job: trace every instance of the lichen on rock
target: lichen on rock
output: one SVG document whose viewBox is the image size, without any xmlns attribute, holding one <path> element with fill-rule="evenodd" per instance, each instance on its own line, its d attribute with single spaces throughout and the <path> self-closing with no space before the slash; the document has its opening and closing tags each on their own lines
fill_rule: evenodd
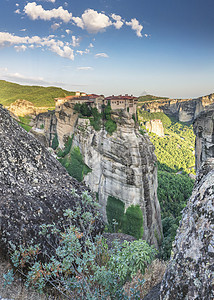
<svg viewBox="0 0 214 300">
<path fill-rule="evenodd" d="M 40 225 L 55 223 L 57 227 L 62 228 L 65 224 L 64 211 L 69 208 L 74 209 L 78 200 L 81 204 L 81 198 L 74 195 L 71 191 L 75 189 L 80 197 L 83 191 L 90 191 L 87 187 L 70 177 L 61 165 L 39 141 L 20 127 L 16 121 L 12 119 L 6 110 L 0 107 L 0 205 L 0 241 L 7 252 L 11 244 L 18 246 L 19 244 L 40 243 L 50 252 L 50 245 L 44 243 L 42 236 L 38 234 L 40 230 Z M 97 211 L 91 204 L 86 208 L 93 213 L 95 219 L 94 228 L 94 234 L 103 230 L 103 222 L 101 217 L 97 215 Z"/>
<path fill-rule="evenodd" d="M 164 277 L 161 288 L 161 295 L 160 299 L 165 300 L 178 299 L 204 299 L 209 300 L 214 299 L 214 158 L 209 158 L 202 166 L 197 176 L 194 189 L 186 207 L 183 212 L 182 220 L 178 229 L 174 244 L 173 251 L 169 265 Z"/>
</svg>

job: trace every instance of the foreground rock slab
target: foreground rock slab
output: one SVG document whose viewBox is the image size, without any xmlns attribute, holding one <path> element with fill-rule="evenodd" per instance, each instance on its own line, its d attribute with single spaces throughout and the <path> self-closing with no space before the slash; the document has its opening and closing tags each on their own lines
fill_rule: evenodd
<svg viewBox="0 0 214 300">
<path fill-rule="evenodd" d="M 202 166 L 198 174 L 193 192 L 186 207 L 183 212 L 182 220 L 179 229 L 178 229 L 172 254 L 168 269 L 162 282 L 160 299 L 168 300 L 175 299 L 204 299 L 209 300 L 214 299 L 214 158 L 209 158 Z"/>
<path fill-rule="evenodd" d="M 87 188 L 68 175 L 66 171 L 61 165 L 45 148 L 40 142 L 20 127 L 16 121 L 12 119 L 7 111 L 0 107 L 0 207 L 0 241 L 7 252 L 11 244 L 18 246 L 20 243 L 29 244 L 30 242 L 37 243 L 43 243 L 42 237 L 38 233 L 42 224 L 50 224 L 54 222 L 57 226 L 62 228 L 65 223 L 63 212 L 69 208 L 74 209 L 77 202 L 81 202 L 81 197 L 76 196 L 71 193 L 71 189 L 75 189 L 80 196 Z M 100 217 L 95 217 L 95 227 L 94 234 L 103 229 L 103 223 Z M 94 213 L 97 213 L 91 205 L 90 207 L 85 208 Z M 48 251 L 49 246 L 46 245 Z"/>
</svg>

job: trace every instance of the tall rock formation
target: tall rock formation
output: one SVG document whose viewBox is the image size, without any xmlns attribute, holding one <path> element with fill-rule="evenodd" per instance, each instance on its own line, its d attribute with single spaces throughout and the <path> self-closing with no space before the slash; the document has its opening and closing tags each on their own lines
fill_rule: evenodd
<svg viewBox="0 0 214 300">
<path fill-rule="evenodd" d="M 170 262 L 166 273 L 162 282 L 160 300 L 168 300 L 175 299 L 179 300 L 188 299 L 202 299 L 210 300 L 214 299 L 214 158 L 209 158 L 202 166 L 197 176 L 192 195 L 189 200 L 187 205 L 183 212 L 182 220 L 179 227 L 175 240 Z"/>
<path fill-rule="evenodd" d="M 0 106 L 0 204 L 0 243 L 7 251 L 12 244 L 17 246 L 21 243 L 28 244 L 31 242 L 36 243 L 40 243 L 47 252 L 51 251 L 51 243 L 54 247 L 54 239 L 51 239 L 48 244 L 40 234 L 39 236 L 40 225 L 55 223 L 57 227 L 62 228 L 66 223 L 64 212 L 67 208 L 75 209 L 78 202 L 84 210 L 85 208 L 82 204 L 81 197 L 82 192 L 89 189 L 69 176 L 66 171 L 61 165 L 40 142 L 18 125 L 18 123 L 10 117 L 9 113 Z M 95 217 L 95 227 L 94 232 L 102 231 L 103 227 L 102 218 L 95 215 L 97 211 L 92 205 L 88 205 L 87 210 L 92 212 Z M 72 189 L 77 189 L 77 196 L 72 193 Z"/>
<path fill-rule="evenodd" d="M 114 196 L 124 202 L 126 208 L 133 204 L 139 204 L 143 212 L 144 232 L 143 238 L 149 242 L 156 245 L 161 238 L 162 232 L 160 210 L 159 203 L 157 197 L 157 160 L 154 154 L 154 146 L 146 135 L 142 136 L 136 128 L 134 122 L 129 114 L 124 111 L 116 112 L 112 113 L 112 117 L 117 123 L 117 131 L 110 136 L 104 129 L 97 132 L 89 124 L 89 120 L 83 119 L 79 119 L 74 131 L 73 146 L 78 146 L 82 152 L 85 164 L 93 170 L 85 176 L 84 181 L 92 190 L 98 193 L 100 203 L 103 215 L 106 221 L 106 207 L 108 196 Z"/>
<path fill-rule="evenodd" d="M 161 99 L 149 101 L 147 101 L 141 105 L 141 109 L 151 112 L 162 112 L 166 114 L 167 115 L 175 117 L 178 121 L 183 122 L 193 122 L 194 118 L 201 112 L 204 111 L 207 106 L 211 105 L 214 101 L 214 94 L 210 94 L 210 95 L 197 98 L 198 99 Z"/>
<path fill-rule="evenodd" d="M 194 124 L 194 130 L 196 137 L 195 149 L 196 159 L 196 170 L 198 170 L 202 163 L 203 162 L 207 160 L 209 158 L 214 157 L 214 107 L 212 104 L 211 106 L 207 108 L 207 110 L 199 114 L 199 115 L 195 120 L 193 126 Z"/>
</svg>

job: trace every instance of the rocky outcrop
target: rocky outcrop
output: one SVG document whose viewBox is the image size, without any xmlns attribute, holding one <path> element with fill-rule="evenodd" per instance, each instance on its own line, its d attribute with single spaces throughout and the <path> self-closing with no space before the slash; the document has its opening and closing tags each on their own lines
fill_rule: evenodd
<svg viewBox="0 0 214 300">
<path fill-rule="evenodd" d="M 211 105 L 214 101 L 214 94 L 210 94 L 210 95 L 202 97 L 200 97 L 196 99 L 163 99 L 148 101 L 144 103 L 141 105 L 141 109 L 145 110 L 152 113 L 153 112 L 162 112 L 166 114 L 167 115 L 175 117 L 178 121 L 183 122 L 193 122 L 194 118 L 201 112 L 204 111 L 206 106 Z"/>
<path fill-rule="evenodd" d="M 198 170 L 202 163 L 208 159 L 209 158 L 214 157 L 214 108 L 212 104 L 211 106 L 207 107 L 207 110 L 199 114 L 199 115 L 194 121 L 194 130 L 196 137 L 195 149 L 196 161 L 196 170 Z"/>
<path fill-rule="evenodd" d="M 148 121 L 147 121 L 145 126 L 147 127 L 145 128 L 149 130 L 147 131 L 154 133 L 159 136 L 162 137 L 164 136 L 164 128 L 161 120 L 157 119 L 152 120 Z"/>
<path fill-rule="evenodd" d="M 43 113 L 38 114 L 35 119 L 33 128 L 31 129 L 31 133 L 35 135 L 45 146 L 51 146 L 52 142 L 52 141 L 57 133 L 57 120 L 54 109 L 53 111 L 50 111 Z"/>
<path fill-rule="evenodd" d="M 46 111 L 49 109 L 46 107 L 35 107 L 33 103 L 29 101 L 23 99 L 19 99 L 14 102 L 8 107 L 7 108 L 10 112 L 16 116 L 22 116 L 22 117 L 26 115 L 36 115 L 39 113 L 41 113 Z"/>
<path fill-rule="evenodd" d="M 73 146 L 78 146 L 82 152 L 86 164 L 92 171 L 85 176 L 85 182 L 93 191 L 98 193 L 100 203 L 103 215 L 106 221 L 106 207 L 108 196 L 114 196 L 124 202 L 126 208 L 133 204 L 139 204 L 143 212 L 144 232 L 143 238 L 153 244 L 157 245 L 159 240 L 161 240 L 162 229 L 161 225 L 160 208 L 157 196 L 157 174 L 156 157 L 154 154 L 154 146 L 146 135 L 142 136 L 136 128 L 134 122 L 128 113 L 123 111 L 112 114 L 112 118 L 117 122 L 117 131 L 110 136 L 104 129 L 97 132 L 90 125 L 89 119 L 79 119 L 74 131 Z"/>
<path fill-rule="evenodd" d="M 204 163 L 197 176 L 193 192 L 183 213 L 182 220 L 179 227 L 175 240 L 171 258 L 168 268 L 163 280 L 161 288 L 161 295 L 160 299 L 168 300 L 175 299 L 179 300 L 188 299 L 203 299 L 210 300 L 214 299 L 214 158 L 210 158 Z"/>
<path fill-rule="evenodd" d="M 59 147 L 63 147 L 65 142 L 69 136 L 71 136 L 74 131 L 74 128 L 76 124 L 78 117 L 78 113 L 72 108 L 74 108 L 74 104 L 71 102 L 67 101 L 57 109 L 57 106 L 56 109 L 55 114 L 57 121 L 57 134 L 59 142 Z"/>
<path fill-rule="evenodd" d="M 54 239 L 46 243 L 41 235 L 38 234 L 40 230 L 40 225 L 55 223 L 57 227 L 62 228 L 65 224 L 64 210 L 70 208 L 74 210 L 78 202 L 83 207 L 80 196 L 84 190 L 89 190 L 86 187 L 70 177 L 58 161 L 50 154 L 48 150 L 31 135 L 21 128 L 16 121 L 12 119 L 7 111 L 0 107 L 0 210 L 0 241 L 6 250 L 10 249 L 11 244 L 18 245 L 21 243 L 27 244 L 31 242 L 36 243 L 40 243 L 45 251 L 50 251 L 52 242 L 54 243 Z M 100 217 L 95 217 L 95 226 L 94 233 L 103 229 L 103 223 Z M 97 214 L 93 206 L 88 206 L 87 210 Z M 76 189 L 79 196 L 73 194 L 71 189 Z"/>
</svg>

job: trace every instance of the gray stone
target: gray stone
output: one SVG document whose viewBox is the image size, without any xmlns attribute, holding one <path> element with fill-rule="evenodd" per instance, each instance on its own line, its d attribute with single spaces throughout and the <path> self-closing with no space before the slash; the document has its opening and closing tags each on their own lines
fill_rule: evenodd
<svg viewBox="0 0 214 300">
<path fill-rule="evenodd" d="M 175 299 L 204 299 L 209 300 L 214 299 L 214 253 L 213 249 L 214 245 L 214 158 L 211 158 L 204 163 L 198 173 L 192 195 L 190 198 L 186 207 L 183 211 L 182 221 L 177 232 L 170 261 L 168 268 L 164 276 L 161 287 L 161 295 L 160 299 L 168 300 Z"/>
<path fill-rule="evenodd" d="M 77 202 L 82 204 L 80 195 L 85 191 L 90 189 L 69 176 L 66 171 L 61 165 L 40 142 L 18 125 L 16 121 L 12 119 L 7 111 L 0 107 L 0 205 L 0 240 L 7 252 L 11 244 L 18 245 L 21 243 L 29 244 L 30 242 L 42 244 L 44 250 L 50 251 L 51 247 L 44 241 L 42 236 L 38 234 L 40 230 L 40 225 L 55 223 L 57 227 L 63 228 L 66 223 L 63 213 L 68 208 L 75 209 Z M 101 217 L 95 217 L 95 223 L 94 234 L 103 230 L 103 222 Z M 89 206 L 86 208 L 94 214 L 97 213 L 93 206 Z M 79 196 L 76 196 L 71 193 L 72 189 L 76 189 Z"/>
</svg>

